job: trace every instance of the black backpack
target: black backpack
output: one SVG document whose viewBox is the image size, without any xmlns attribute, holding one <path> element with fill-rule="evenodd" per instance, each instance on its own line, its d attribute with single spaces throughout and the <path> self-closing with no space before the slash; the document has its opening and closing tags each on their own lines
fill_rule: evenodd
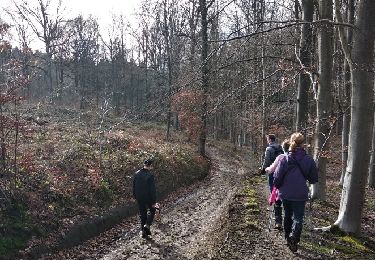
<svg viewBox="0 0 375 260">
<path fill-rule="evenodd" d="M 271 165 L 274 162 L 277 156 L 283 153 L 283 151 L 281 145 L 276 146 L 278 147 L 270 146 L 273 150 L 273 154 L 271 154 L 270 159 Z"/>
</svg>

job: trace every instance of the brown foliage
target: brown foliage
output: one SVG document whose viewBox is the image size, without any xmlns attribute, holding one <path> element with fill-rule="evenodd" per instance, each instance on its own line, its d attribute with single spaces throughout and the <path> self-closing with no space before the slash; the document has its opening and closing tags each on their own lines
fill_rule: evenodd
<svg viewBox="0 0 375 260">
<path fill-rule="evenodd" d="M 200 115 L 200 110 L 198 109 L 203 101 L 203 95 L 202 91 L 196 90 L 182 90 L 175 94 L 172 99 L 172 110 L 179 115 L 180 122 L 182 127 L 186 129 L 189 136 L 192 141 L 198 141 L 199 134 L 202 130 L 203 124 Z"/>
</svg>

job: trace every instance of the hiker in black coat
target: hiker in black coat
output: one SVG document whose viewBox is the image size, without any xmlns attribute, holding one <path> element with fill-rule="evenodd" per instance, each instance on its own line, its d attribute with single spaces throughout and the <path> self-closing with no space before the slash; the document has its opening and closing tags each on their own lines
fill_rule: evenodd
<svg viewBox="0 0 375 260">
<path fill-rule="evenodd" d="M 143 168 L 137 171 L 135 174 L 133 182 L 133 195 L 138 203 L 141 222 L 142 237 L 146 238 L 151 235 L 150 228 L 154 218 L 156 210 L 156 190 L 155 185 L 154 176 L 151 172 L 153 161 L 149 159 L 144 162 Z"/>
<path fill-rule="evenodd" d="M 267 138 L 268 145 L 265 152 L 264 159 L 262 164 L 261 171 L 262 173 L 266 173 L 265 169 L 271 165 L 274 162 L 278 155 L 283 154 L 284 152 L 281 146 L 281 145 L 276 142 L 276 138 L 274 134 L 269 134 L 268 133 Z M 274 229 L 279 229 L 279 231 L 282 227 L 282 204 L 281 200 L 277 200 L 274 205 L 275 225 Z M 273 172 L 269 172 L 267 177 L 268 179 L 268 183 L 270 191 L 272 194 L 274 176 L 273 178 Z"/>
</svg>

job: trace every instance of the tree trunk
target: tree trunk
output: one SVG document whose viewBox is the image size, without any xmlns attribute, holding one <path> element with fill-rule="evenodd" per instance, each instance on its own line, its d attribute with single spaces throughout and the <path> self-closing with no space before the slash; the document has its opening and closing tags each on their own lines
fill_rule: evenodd
<svg viewBox="0 0 375 260">
<path fill-rule="evenodd" d="M 171 46 L 169 37 L 169 26 L 172 26 L 172 24 L 168 25 L 168 20 L 167 1 L 164 1 L 163 5 L 164 5 L 163 13 L 164 17 L 164 23 L 163 34 L 165 42 L 166 53 L 167 57 L 168 77 L 168 102 L 167 123 L 167 130 L 166 139 L 169 140 L 170 138 L 170 132 L 172 116 L 172 91 L 173 93 L 172 86 L 172 71 Z"/>
<path fill-rule="evenodd" d="M 310 79 L 308 74 L 301 72 L 299 76 L 298 87 L 297 112 L 296 131 L 302 131 L 306 128 L 307 124 L 308 116 L 308 91 L 310 87 L 311 83 Z M 311 24 L 307 23 L 302 25 L 301 44 L 300 57 L 303 67 L 309 70 L 311 65 L 312 41 L 313 36 Z M 303 11 L 302 20 L 306 22 L 313 22 L 313 17 L 314 9 L 313 0 L 302 0 L 302 7 Z"/>
<path fill-rule="evenodd" d="M 262 35 L 261 42 L 261 52 L 262 56 L 261 61 L 261 75 L 263 80 L 262 81 L 262 127 L 261 131 L 262 137 L 262 148 L 263 152 L 266 149 L 267 143 L 266 137 L 267 125 L 266 113 L 267 114 L 266 108 L 267 110 L 266 103 L 266 85 L 265 78 L 266 74 L 265 55 L 265 37 L 266 36 Z M 260 13 L 259 22 L 261 23 L 260 27 L 263 32 L 264 28 L 264 23 L 265 5 L 264 0 L 258 2 L 260 2 Z"/>
<path fill-rule="evenodd" d="M 370 188 L 375 188 L 375 126 L 373 129 L 372 145 L 372 149 L 370 163 L 369 171 L 368 184 Z M 375 117 L 375 114 L 374 115 Z M 374 119 L 375 121 L 375 118 Z"/>
<path fill-rule="evenodd" d="M 350 78 L 350 69 L 349 62 L 345 58 L 344 67 L 344 90 L 345 94 L 344 99 L 344 112 L 343 116 L 342 141 L 342 171 L 340 179 L 340 185 L 342 186 L 343 184 L 346 170 L 348 155 L 349 132 L 350 128 L 350 111 L 349 109 L 350 105 L 346 100 L 350 100 L 351 79 Z M 354 4 L 355 0 L 349 0 L 348 5 L 348 10 L 347 19 L 349 24 L 354 24 L 354 20 L 355 6 Z M 351 28 L 347 28 L 347 38 L 349 49 L 352 44 L 353 38 L 353 33 Z"/>
<path fill-rule="evenodd" d="M 206 0 L 200 0 L 199 2 L 201 14 L 201 34 L 202 39 L 201 62 L 201 70 L 202 90 L 203 98 L 201 110 L 201 121 L 202 125 L 200 131 L 198 149 L 199 155 L 205 156 L 206 135 L 207 117 L 207 96 L 209 80 L 208 69 L 208 63 L 207 59 L 208 55 L 208 31 L 207 27 L 208 23 L 207 18 L 208 8 L 206 4 Z"/>
<path fill-rule="evenodd" d="M 371 0 L 361 0 L 359 4 L 358 18 L 356 24 L 356 29 L 353 34 L 353 47 L 352 56 L 353 66 L 351 69 L 352 82 L 351 115 L 351 122 L 349 140 L 349 149 L 348 164 L 344 182 L 339 214 L 338 218 L 334 224 L 344 231 L 359 234 L 361 226 L 361 221 L 364 203 L 365 188 L 368 174 L 368 168 L 370 157 L 370 150 L 365 148 L 371 143 L 373 124 L 373 106 L 368 104 L 373 104 L 373 91 L 374 85 L 373 74 L 371 73 L 374 63 L 375 20 L 372 16 L 375 11 L 375 1 Z"/>
<path fill-rule="evenodd" d="M 325 201 L 326 199 L 326 176 L 327 154 L 329 150 L 330 118 L 331 113 L 330 112 L 332 100 L 331 93 L 332 70 L 333 38 L 333 26 L 327 23 L 327 24 L 321 26 L 318 34 L 319 66 L 320 83 L 318 91 L 318 98 L 316 107 L 317 111 L 317 121 L 315 134 L 314 157 L 319 170 L 319 182 L 312 185 L 312 198 L 316 198 Z M 320 0 L 319 5 L 321 19 L 333 20 L 333 4 L 332 0 Z"/>
<path fill-rule="evenodd" d="M 349 138 L 350 124 L 350 110 L 346 111 L 345 111 L 343 115 L 343 120 L 342 139 L 342 171 L 340 179 L 340 185 L 342 186 L 344 182 L 344 179 L 347 165 L 348 153 Z"/>
<path fill-rule="evenodd" d="M 267 133 L 266 132 L 266 89 L 265 90 L 266 86 L 264 79 L 262 82 L 262 126 L 261 130 L 262 138 L 262 150 L 265 150 L 267 145 L 266 139 L 265 137 Z M 263 58 L 265 53 L 264 42 L 264 38 L 262 35 L 262 57 L 261 61 L 262 73 L 263 80 L 265 76 L 265 69 L 264 58 Z"/>
</svg>

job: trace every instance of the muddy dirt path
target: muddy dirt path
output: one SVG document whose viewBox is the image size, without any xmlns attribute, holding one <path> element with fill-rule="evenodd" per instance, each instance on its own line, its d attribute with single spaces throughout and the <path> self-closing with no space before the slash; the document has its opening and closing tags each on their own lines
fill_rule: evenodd
<svg viewBox="0 0 375 260">
<path fill-rule="evenodd" d="M 121 225 L 103 234 L 103 238 L 98 237 L 86 242 L 80 246 L 49 256 L 45 255 L 42 259 L 89 259 L 102 259 L 106 260 L 121 259 L 203 259 L 211 258 L 215 251 L 215 234 L 219 232 L 223 218 L 228 210 L 228 206 L 234 195 L 240 187 L 245 176 L 246 168 L 242 159 L 238 157 L 234 157 L 228 152 L 212 147 L 208 151 L 212 164 L 211 171 L 204 181 L 196 185 L 194 189 L 169 203 L 163 207 L 160 216 L 156 218 L 151 228 L 153 239 L 147 240 L 141 238 L 138 217 L 134 217 L 124 221 Z"/>
<path fill-rule="evenodd" d="M 212 170 L 206 181 L 204 182 L 193 192 L 179 199 L 163 211 L 152 227 L 152 239 L 149 241 L 140 238 L 139 231 L 136 227 L 132 229 L 120 240 L 116 241 L 116 245 L 111 252 L 101 258 L 106 260 L 119 259 L 195 259 L 203 253 L 210 255 L 209 251 L 212 250 L 211 237 L 221 220 L 221 218 L 237 189 L 245 171 L 238 160 L 232 157 L 223 156 L 219 150 L 215 149 L 210 149 L 210 156 L 212 159 Z"/>
</svg>

